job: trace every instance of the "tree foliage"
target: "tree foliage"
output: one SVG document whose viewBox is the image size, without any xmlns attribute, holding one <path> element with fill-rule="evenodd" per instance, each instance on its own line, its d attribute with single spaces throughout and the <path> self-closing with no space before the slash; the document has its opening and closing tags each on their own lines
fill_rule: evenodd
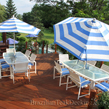
<svg viewBox="0 0 109 109">
<path fill-rule="evenodd" d="M 13 1 L 14 0 L 8 0 L 5 7 L 6 13 L 6 19 L 8 19 L 12 17 L 14 15 L 15 17 L 19 17 L 17 15 L 16 9 L 17 11 L 17 9 Z M 11 37 L 12 39 L 13 37 L 13 33 L 9 32 L 11 33 L 7 32 L 9 33 L 6 33 L 7 38 Z M 19 33 L 15 33 L 15 36 L 19 36 L 21 34 Z"/>
<path fill-rule="evenodd" d="M 22 18 L 24 22 L 26 22 L 30 24 L 32 24 L 32 21 L 31 12 L 27 12 L 29 13 L 23 13 L 23 14 Z"/>
<path fill-rule="evenodd" d="M 17 11 L 17 9 L 13 1 L 14 0 L 8 0 L 6 4 L 6 8 L 5 6 L 6 10 L 6 18 L 8 19 L 12 17 L 13 15 L 16 16 L 17 14 L 16 9 Z"/>
<path fill-rule="evenodd" d="M 43 26 L 47 28 L 51 27 L 56 23 L 68 17 L 69 16 L 70 16 L 69 10 L 68 9 L 68 5 L 64 2 L 61 0 L 61 2 L 57 2 L 57 4 L 53 5 L 44 3 L 39 5 L 37 4 L 34 6 L 31 12 L 33 18 L 32 19 L 33 22 L 34 20 L 38 22 L 41 22 L 45 25 Z"/>
<path fill-rule="evenodd" d="M 5 7 L 4 6 L 0 4 L 0 23 L 4 21 L 5 19 L 5 12 L 6 14 Z"/>
</svg>

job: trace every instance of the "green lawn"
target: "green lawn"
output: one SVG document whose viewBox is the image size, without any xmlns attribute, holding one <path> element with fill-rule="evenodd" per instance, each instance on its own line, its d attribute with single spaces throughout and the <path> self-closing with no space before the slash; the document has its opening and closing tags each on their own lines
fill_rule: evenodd
<svg viewBox="0 0 109 109">
<path fill-rule="evenodd" d="M 49 31 L 48 29 L 45 29 L 44 34 L 44 38 L 42 39 L 45 39 L 49 41 L 49 45 L 50 44 L 54 42 L 54 33 Z"/>
<path fill-rule="evenodd" d="M 45 29 L 43 33 L 44 35 L 45 36 L 41 39 L 44 40 L 44 39 L 49 41 L 49 45 L 50 44 L 54 42 L 54 33 L 49 31 L 48 29 Z M 21 35 L 17 37 L 21 37 L 24 36 L 24 37 L 29 34 L 21 33 Z M 28 37 L 28 39 L 29 39 L 29 38 Z M 38 38 L 38 40 L 39 40 L 39 39 Z"/>
</svg>

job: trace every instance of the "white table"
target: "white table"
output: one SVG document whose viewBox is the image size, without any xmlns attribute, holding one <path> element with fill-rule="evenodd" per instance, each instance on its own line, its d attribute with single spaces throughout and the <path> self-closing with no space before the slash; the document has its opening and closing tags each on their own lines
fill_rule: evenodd
<svg viewBox="0 0 109 109">
<path fill-rule="evenodd" d="M 95 83 L 95 82 L 100 81 L 107 79 L 109 79 L 109 73 L 103 70 L 102 70 L 99 68 L 89 64 L 86 65 L 90 68 L 89 69 L 85 69 L 84 64 L 84 62 L 83 61 L 73 60 L 68 60 L 70 61 L 66 61 L 62 62 L 66 67 L 72 70 L 81 76 L 85 78 L 90 80 L 91 82 L 91 89 L 94 89 Z"/>
<path fill-rule="evenodd" d="M 21 52 L 15 52 L 15 56 L 14 53 L 5 53 L 7 52 L 3 53 L 3 57 L 7 63 L 9 66 L 10 64 L 10 71 L 11 69 L 12 64 L 13 65 L 19 63 L 29 63 L 29 60 L 27 56 Z M 12 71 L 11 71 L 10 72 L 11 76 L 11 80 L 12 78 Z"/>
</svg>

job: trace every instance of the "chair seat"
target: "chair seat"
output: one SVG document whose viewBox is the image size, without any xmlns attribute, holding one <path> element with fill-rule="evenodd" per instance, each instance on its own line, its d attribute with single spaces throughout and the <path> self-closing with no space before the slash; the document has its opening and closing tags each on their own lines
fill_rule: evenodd
<svg viewBox="0 0 109 109">
<path fill-rule="evenodd" d="M 34 66 L 34 64 L 30 62 L 29 61 L 28 65 Z"/>
<path fill-rule="evenodd" d="M 5 60 L 4 59 L 0 59 L 0 63 L 5 62 Z"/>
<path fill-rule="evenodd" d="M 95 87 L 96 87 L 102 90 L 102 91 L 104 91 L 104 92 L 109 91 L 107 89 L 109 89 L 109 84 L 105 82 L 102 82 L 102 83 L 98 84 L 95 85 Z M 103 86 L 99 85 L 102 84 Z M 105 88 L 105 87 L 107 87 Z M 108 88 L 106 89 L 106 88 Z M 104 86 L 104 87 L 103 86 Z"/>
<path fill-rule="evenodd" d="M 86 85 L 90 83 L 90 82 L 91 81 L 86 81 L 86 79 L 85 79 L 82 77 L 80 77 L 80 82 L 83 82 L 81 85 L 82 86 Z M 85 80 L 86 82 L 84 82 Z"/>
<path fill-rule="evenodd" d="M 3 69 L 11 67 L 7 64 L 2 64 L 1 67 L 2 65 L 2 69 Z"/>
<path fill-rule="evenodd" d="M 62 65 L 62 63 L 58 63 L 61 65 Z"/>
<path fill-rule="evenodd" d="M 62 71 L 62 76 L 65 75 L 70 74 L 68 69 L 67 68 L 63 68 L 61 69 Z"/>
</svg>

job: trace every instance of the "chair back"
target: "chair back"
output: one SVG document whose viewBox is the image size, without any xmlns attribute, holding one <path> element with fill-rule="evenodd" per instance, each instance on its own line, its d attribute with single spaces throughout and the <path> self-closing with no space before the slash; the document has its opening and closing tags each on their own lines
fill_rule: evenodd
<svg viewBox="0 0 109 109">
<path fill-rule="evenodd" d="M 67 54 L 59 54 L 59 61 L 62 62 L 70 60 L 69 59 L 69 55 Z"/>
<path fill-rule="evenodd" d="M 88 63 L 95 66 L 96 62 L 97 61 L 87 61 L 87 63 Z"/>
<path fill-rule="evenodd" d="M 80 76 L 72 71 L 73 70 L 69 70 L 71 79 L 77 86 L 80 86 Z"/>
<path fill-rule="evenodd" d="M 18 63 L 14 65 L 14 71 L 17 73 L 26 72 L 28 69 L 28 63 Z"/>
<path fill-rule="evenodd" d="M 6 51 L 8 53 L 13 53 L 17 51 L 13 48 L 7 48 Z"/>
<path fill-rule="evenodd" d="M 105 71 L 109 72 L 109 66 L 108 65 L 102 64 L 101 69 L 105 70 Z"/>
<path fill-rule="evenodd" d="M 60 64 L 59 64 L 55 61 L 54 60 L 55 66 L 58 72 L 61 72 L 61 68 Z"/>
<path fill-rule="evenodd" d="M 32 51 L 26 50 L 25 54 L 28 58 L 29 56 L 31 52 Z"/>
<path fill-rule="evenodd" d="M 33 53 L 32 52 L 30 59 L 30 61 L 35 61 L 35 60 L 37 56 Z"/>
</svg>

